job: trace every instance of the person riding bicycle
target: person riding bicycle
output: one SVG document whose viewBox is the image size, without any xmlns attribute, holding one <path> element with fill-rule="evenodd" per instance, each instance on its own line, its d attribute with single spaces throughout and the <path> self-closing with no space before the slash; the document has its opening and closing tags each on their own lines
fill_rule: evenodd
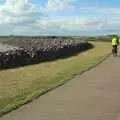
<svg viewBox="0 0 120 120">
<path fill-rule="evenodd" d="M 112 39 L 112 48 L 113 46 L 112 53 L 113 51 L 116 55 L 117 53 L 117 48 L 119 44 L 119 40 L 117 36 L 115 34 Z"/>
</svg>

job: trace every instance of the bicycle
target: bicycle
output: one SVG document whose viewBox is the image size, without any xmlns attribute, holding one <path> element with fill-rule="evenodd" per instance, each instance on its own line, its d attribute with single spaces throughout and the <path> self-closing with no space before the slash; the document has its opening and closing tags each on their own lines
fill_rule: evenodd
<svg viewBox="0 0 120 120">
<path fill-rule="evenodd" d="M 115 58 L 117 56 L 118 50 L 117 52 L 117 47 L 115 45 L 112 50 L 112 54 Z"/>
</svg>

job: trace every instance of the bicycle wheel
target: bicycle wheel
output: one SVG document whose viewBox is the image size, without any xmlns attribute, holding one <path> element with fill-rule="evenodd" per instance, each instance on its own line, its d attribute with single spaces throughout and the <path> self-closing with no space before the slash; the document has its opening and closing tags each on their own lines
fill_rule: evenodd
<svg viewBox="0 0 120 120">
<path fill-rule="evenodd" d="M 113 48 L 112 50 L 112 54 L 115 58 L 117 56 L 117 52 L 115 48 Z"/>
</svg>

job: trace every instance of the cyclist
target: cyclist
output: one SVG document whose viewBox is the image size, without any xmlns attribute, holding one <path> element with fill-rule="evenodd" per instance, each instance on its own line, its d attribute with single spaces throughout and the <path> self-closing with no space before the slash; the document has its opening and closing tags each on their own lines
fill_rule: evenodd
<svg viewBox="0 0 120 120">
<path fill-rule="evenodd" d="M 112 51 L 114 55 L 117 55 L 117 48 L 119 44 L 119 40 L 117 36 L 115 34 L 112 39 L 112 48 L 113 46 Z"/>
</svg>

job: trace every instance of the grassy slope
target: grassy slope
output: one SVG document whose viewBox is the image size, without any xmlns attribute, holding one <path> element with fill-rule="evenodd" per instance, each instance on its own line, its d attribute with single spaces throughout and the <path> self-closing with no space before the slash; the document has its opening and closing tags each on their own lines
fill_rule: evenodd
<svg viewBox="0 0 120 120">
<path fill-rule="evenodd" d="M 100 61 L 104 59 L 104 57 L 108 55 L 108 52 L 109 54 L 111 50 L 111 46 L 110 43 L 105 43 L 95 42 L 97 43 L 92 42 L 95 46 L 96 47 L 88 51 L 73 57 L 65 59 L 58 60 L 53 62 L 49 62 L 31 66 L 26 67 L 17 69 L 13 69 L 0 72 L 0 115 L 2 115 L 7 112 L 20 106 L 33 99 L 50 89 L 62 84 L 66 82 L 75 74 L 80 73 L 85 70 L 100 62 Z"/>
</svg>

